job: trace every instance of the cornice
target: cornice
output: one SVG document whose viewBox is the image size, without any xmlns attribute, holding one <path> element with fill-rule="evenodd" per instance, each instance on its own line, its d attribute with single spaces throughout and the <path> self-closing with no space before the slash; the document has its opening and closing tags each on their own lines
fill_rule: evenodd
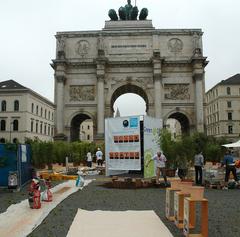
<svg viewBox="0 0 240 237">
<path fill-rule="evenodd" d="M 144 36 L 161 35 L 170 36 L 193 35 L 194 33 L 198 33 L 202 37 L 203 33 L 201 29 L 157 29 L 151 28 L 147 29 L 122 29 L 116 28 L 116 30 L 115 31 L 113 27 L 111 30 L 107 30 L 89 31 L 73 31 L 59 32 L 54 36 L 57 38 L 65 37 L 68 38 L 76 38 L 97 37 L 101 34 L 103 37 L 114 36 Z"/>
</svg>

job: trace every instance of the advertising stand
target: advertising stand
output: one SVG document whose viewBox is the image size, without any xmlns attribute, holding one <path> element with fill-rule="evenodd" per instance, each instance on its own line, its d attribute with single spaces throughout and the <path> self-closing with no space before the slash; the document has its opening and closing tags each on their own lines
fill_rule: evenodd
<svg viewBox="0 0 240 237">
<path fill-rule="evenodd" d="M 109 118 L 105 119 L 105 144 L 106 172 L 106 176 L 123 174 L 124 173 L 128 173 L 130 171 L 138 171 L 143 173 L 145 178 L 149 178 L 154 176 L 155 172 L 154 164 L 150 164 L 148 168 L 145 167 L 146 162 L 153 157 L 160 148 L 158 143 L 160 132 L 161 127 L 162 129 L 162 121 L 159 119 L 153 118 L 146 116 L 131 116 L 125 117 Z"/>
</svg>

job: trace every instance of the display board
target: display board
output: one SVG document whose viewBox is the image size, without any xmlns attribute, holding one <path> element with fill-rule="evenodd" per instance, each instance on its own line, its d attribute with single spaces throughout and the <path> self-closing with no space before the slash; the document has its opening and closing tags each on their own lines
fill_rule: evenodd
<svg viewBox="0 0 240 237">
<path fill-rule="evenodd" d="M 162 120 L 160 119 L 144 116 L 144 178 L 148 178 L 156 176 L 155 175 L 155 163 L 151 161 L 148 167 L 146 167 L 146 163 L 158 152 L 156 151 L 160 151 L 159 138 L 160 140 L 160 131 L 162 128 Z"/>
<path fill-rule="evenodd" d="M 110 175 L 109 171 L 120 171 L 137 170 L 141 170 L 141 160 L 140 137 L 140 116 L 131 116 L 129 117 L 123 117 L 111 118 L 105 119 L 105 148 L 106 156 L 105 154 L 106 162 L 106 174 Z M 113 174 L 117 172 L 112 172 Z"/>
</svg>

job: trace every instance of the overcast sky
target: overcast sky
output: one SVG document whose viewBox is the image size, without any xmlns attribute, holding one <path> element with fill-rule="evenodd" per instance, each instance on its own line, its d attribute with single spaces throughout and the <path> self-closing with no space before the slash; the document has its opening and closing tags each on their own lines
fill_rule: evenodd
<svg viewBox="0 0 240 237">
<path fill-rule="evenodd" d="M 54 82 L 53 71 L 49 64 L 55 56 L 55 39 L 54 35 L 59 31 L 101 30 L 104 26 L 104 21 L 108 19 L 108 10 L 111 8 L 117 9 L 121 6 L 126 4 L 127 0 L 18 0 L 1 0 L 0 7 L 0 28 L 1 32 L 0 47 L 0 81 L 12 79 L 25 86 L 30 88 L 53 101 L 54 93 Z M 210 62 L 206 68 L 206 91 L 220 81 L 240 72 L 240 61 L 239 57 L 240 53 L 240 22 L 239 18 L 240 0 L 137 0 L 138 9 L 145 7 L 149 8 L 149 14 L 148 19 L 152 19 L 154 27 L 159 29 L 176 28 L 200 28 L 204 31 L 203 40 L 203 52 Z M 120 112 L 125 114 L 127 113 L 120 108 Z M 132 112 L 132 107 L 128 107 Z M 140 108 L 143 108 L 140 102 Z"/>
</svg>

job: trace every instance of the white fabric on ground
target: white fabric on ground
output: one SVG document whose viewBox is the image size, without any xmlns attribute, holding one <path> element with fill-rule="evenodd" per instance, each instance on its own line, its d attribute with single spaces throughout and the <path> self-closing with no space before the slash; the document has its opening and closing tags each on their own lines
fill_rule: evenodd
<svg viewBox="0 0 240 237">
<path fill-rule="evenodd" d="M 79 209 L 76 215 L 68 233 L 67 237 L 107 237 L 169 237 L 173 237 L 173 236 L 154 211 L 94 211 L 88 211 Z"/>
<path fill-rule="evenodd" d="M 60 184 L 52 188 L 51 190 L 53 193 L 53 202 L 41 202 L 42 206 L 41 209 L 30 209 L 27 199 L 17 204 L 12 205 L 8 208 L 6 212 L 0 214 L 0 237 L 22 237 L 26 236 L 32 232 L 47 216 L 50 212 L 53 209 L 61 202 L 70 195 L 83 188 L 75 187 L 76 180 L 70 180 Z M 85 180 L 84 186 L 88 185 L 92 180 Z"/>
</svg>

